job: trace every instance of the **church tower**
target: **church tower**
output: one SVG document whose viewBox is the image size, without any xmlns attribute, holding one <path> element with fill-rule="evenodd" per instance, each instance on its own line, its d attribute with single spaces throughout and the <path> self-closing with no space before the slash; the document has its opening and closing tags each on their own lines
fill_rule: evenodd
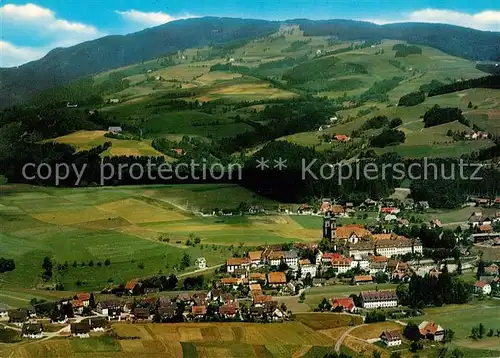
<svg viewBox="0 0 500 358">
<path fill-rule="evenodd" d="M 335 235 L 336 224 L 336 220 L 331 211 L 326 211 L 323 220 L 323 238 L 327 239 L 331 242 Z"/>
</svg>

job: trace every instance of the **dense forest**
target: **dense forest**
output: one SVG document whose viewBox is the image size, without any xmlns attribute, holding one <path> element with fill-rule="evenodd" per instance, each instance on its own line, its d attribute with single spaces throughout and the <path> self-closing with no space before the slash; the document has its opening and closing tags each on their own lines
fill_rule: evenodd
<svg viewBox="0 0 500 358">
<path fill-rule="evenodd" d="M 224 56 L 250 39 L 267 36 L 278 31 L 282 23 L 275 21 L 227 18 L 203 17 L 172 22 L 124 36 L 116 35 L 105 37 L 66 48 L 56 48 L 41 59 L 18 67 L 0 69 L 1 82 L 0 87 L 0 107 L 22 102 L 40 91 L 64 84 L 81 77 L 111 69 L 155 59 L 186 48 L 215 46 L 209 59 Z M 366 44 L 376 43 L 382 39 L 391 39 L 407 41 L 412 44 L 431 46 L 453 55 L 475 60 L 500 61 L 500 33 L 486 32 L 448 25 L 416 23 L 390 24 L 381 26 L 366 22 L 346 20 L 325 20 L 317 21 L 297 19 L 284 22 L 300 25 L 306 36 L 329 36 L 332 40 L 353 41 L 364 40 Z M 363 68 L 350 64 L 341 64 L 344 70 L 362 73 Z M 300 81 L 304 80 L 304 72 L 290 74 L 292 79 Z M 303 44 L 299 42 L 293 45 L 293 49 Z M 408 46 L 412 53 L 416 50 L 414 46 Z M 339 49 L 338 53 L 347 51 L 350 49 Z M 160 66 L 173 64 L 159 62 Z M 400 55 L 408 55 L 405 49 Z"/>
<path fill-rule="evenodd" d="M 469 124 L 463 115 L 461 110 L 458 108 L 441 108 L 437 105 L 425 112 L 423 120 L 425 129 L 426 128 L 439 125 L 450 122 L 457 121 L 465 125 L 469 125 Z"/>
<path fill-rule="evenodd" d="M 479 78 L 462 81 L 458 81 L 451 84 L 445 85 L 440 87 L 434 88 L 429 91 L 429 97 L 460 91 L 473 88 L 493 88 L 500 89 L 500 75 L 492 75 Z"/>
<path fill-rule="evenodd" d="M 259 20 L 228 18 L 204 17 L 171 22 L 128 35 L 112 35 L 66 48 L 57 48 L 51 51 L 43 58 L 18 67 L 0 69 L 0 108 L 25 100 L 39 91 L 67 83 L 74 79 L 107 70 L 154 59 L 177 50 L 188 48 L 216 45 L 234 41 L 266 36 L 277 31 L 280 26 L 279 22 Z"/>
<path fill-rule="evenodd" d="M 424 102 L 426 97 L 425 98 L 425 94 L 422 90 L 417 92 L 413 92 L 405 95 L 400 98 L 398 105 L 401 106 L 415 106 L 419 104 Z"/>
<path fill-rule="evenodd" d="M 299 23 L 304 32 L 304 36 L 328 36 L 343 40 L 353 40 L 364 39 L 371 40 L 392 39 L 406 41 L 412 44 L 434 47 L 452 55 L 473 60 L 483 60 L 500 61 L 500 33 L 475 30 L 467 28 L 443 24 L 409 23 L 397 23 L 382 25 L 378 25 L 366 22 L 345 20 L 321 20 L 317 21 L 307 20 L 294 20 L 293 23 Z"/>
</svg>

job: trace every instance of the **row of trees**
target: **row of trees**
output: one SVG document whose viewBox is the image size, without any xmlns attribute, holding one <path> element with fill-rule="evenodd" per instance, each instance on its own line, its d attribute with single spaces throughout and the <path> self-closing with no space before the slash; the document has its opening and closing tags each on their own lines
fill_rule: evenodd
<svg viewBox="0 0 500 358">
<path fill-rule="evenodd" d="M 464 282 L 458 277 L 453 277 L 447 272 L 442 272 L 437 278 L 428 274 L 423 277 L 416 275 L 413 276 L 409 284 L 400 284 L 396 291 L 398 296 L 399 302 L 403 305 L 415 308 L 422 308 L 426 306 L 441 306 L 444 304 L 463 304 L 468 302 L 471 297 L 472 287 L 468 284 Z"/>
</svg>

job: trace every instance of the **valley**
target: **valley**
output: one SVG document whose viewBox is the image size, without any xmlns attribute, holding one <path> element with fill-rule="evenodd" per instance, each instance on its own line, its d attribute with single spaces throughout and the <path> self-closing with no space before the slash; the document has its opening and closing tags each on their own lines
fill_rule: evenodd
<svg viewBox="0 0 500 358">
<path fill-rule="evenodd" d="M 377 24 L 338 20 L 298 20 L 276 21 L 205 17 L 174 21 L 125 36 L 117 35 L 51 51 L 44 59 L 1 71 L 0 133 L 0 357 L 187 357 L 452 358 L 495 357 L 499 355 L 500 241 L 500 77 L 494 73 L 498 33 L 437 24 Z M 427 176 L 427 159 L 431 163 L 430 177 L 397 177 L 395 170 L 374 178 L 346 175 L 348 168 L 401 164 Z M 481 180 L 457 176 L 459 163 L 476 164 Z M 58 178 L 60 162 L 83 172 Z M 171 166 L 174 177 L 162 178 L 161 165 Z M 113 168 L 113 176 L 103 178 L 106 164 Z M 431 165 L 457 175 L 446 178 Z M 306 163 L 320 178 L 305 175 Z"/>
</svg>

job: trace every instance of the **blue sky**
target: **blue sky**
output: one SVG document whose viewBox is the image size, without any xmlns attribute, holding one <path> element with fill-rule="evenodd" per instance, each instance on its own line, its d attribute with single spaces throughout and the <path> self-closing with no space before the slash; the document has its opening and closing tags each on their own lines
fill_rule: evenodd
<svg viewBox="0 0 500 358">
<path fill-rule="evenodd" d="M 176 19 L 200 16 L 225 16 L 281 20 L 293 18 L 327 19 L 336 18 L 343 18 L 372 21 L 381 24 L 385 23 L 410 21 L 447 23 L 492 31 L 500 31 L 500 0 L 307 0 L 193 0 L 189 1 L 171 0 L 35 0 L 31 2 L 16 0 L 0 0 L 0 67 L 15 66 L 41 57 L 54 47 L 64 47 L 110 34 L 123 34 L 162 24 Z"/>
</svg>

